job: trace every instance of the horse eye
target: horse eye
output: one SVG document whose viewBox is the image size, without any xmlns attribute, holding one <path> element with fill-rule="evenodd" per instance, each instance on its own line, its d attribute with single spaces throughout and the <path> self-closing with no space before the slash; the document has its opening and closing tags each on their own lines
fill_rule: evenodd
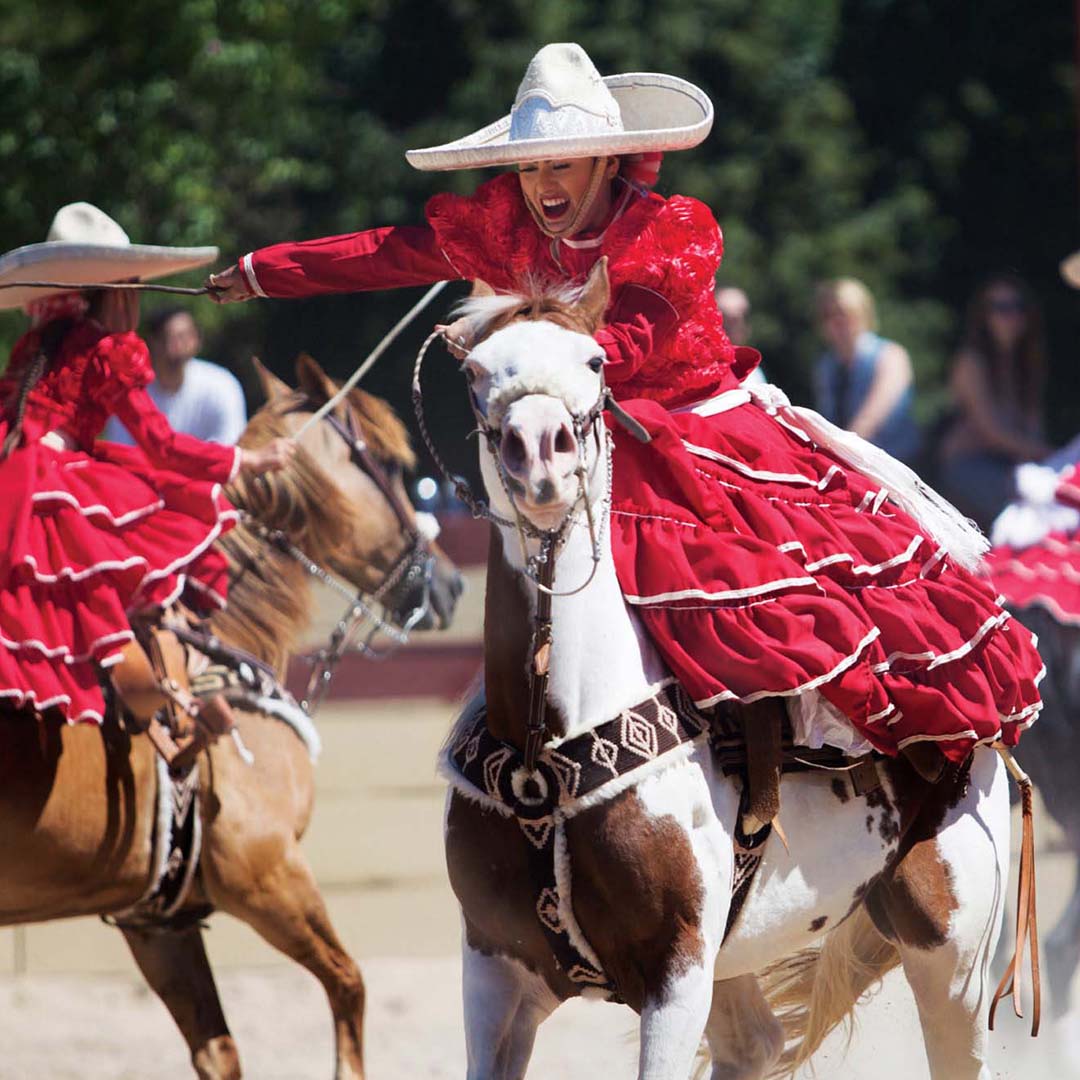
<svg viewBox="0 0 1080 1080">
<path fill-rule="evenodd" d="M 604 356 L 595 356 L 589 359 L 588 364 L 591 371 L 598 373 L 602 370 L 604 363 Z"/>
</svg>

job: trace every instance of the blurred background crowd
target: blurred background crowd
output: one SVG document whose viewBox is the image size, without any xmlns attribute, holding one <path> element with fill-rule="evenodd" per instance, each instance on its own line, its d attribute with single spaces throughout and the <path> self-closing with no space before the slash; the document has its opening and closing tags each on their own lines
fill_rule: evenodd
<svg viewBox="0 0 1080 1080">
<path fill-rule="evenodd" d="M 1044 458 L 1080 430 L 1080 384 L 1075 371 L 1080 307 L 1058 275 L 1058 261 L 1077 245 L 1076 11 L 1063 2 L 899 0 L 594 0 L 505 1 L 259 0 L 97 0 L 0 0 L 0 224 L 5 248 L 41 240 L 57 206 L 81 198 L 96 203 L 144 242 L 220 245 L 222 267 L 258 245 L 420 219 L 425 199 L 440 189 L 470 190 L 482 175 L 416 173 L 403 161 L 405 148 L 439 142 L 491 119 L 492 103 L 509 103 L 528 58 L 547 40 L 580 40 L 604 72 L 662 69 L 704 86 L 716 105 L 716 128 L 702 148 L 665 160 L 657 190 L 697 196 L 712 206 L 726 237 L 717 295 L 733 338 L 762 350 L 766 375 L 798 403 L 809 404 L 913 464 L 986 527 L 1009 494 L 1014 464 Z M 252 354 L 287 378 L 295 354 L 308 350 L 339 378 L 351 370 L 416 296 L 406 291 L 221 308 L 199 300 L 189 307 L 198 324 L 146 309 L 162 396 L 178 392 L 176 355 L 204 355 L 232 370 L 255 406 Z M 472 467 L 464 399 L 450 363 L 432 373 L 432 424 L 457 468 Z M 431 310 L 365 384 L 405 410 L 411 355 L 439 311 Z M 192 368 L 228 406 L 216 422 L 236 428 L 236 387 Z M 0 318 L 0 356 L 22 330 L 18 315 Z"/>
</svg>

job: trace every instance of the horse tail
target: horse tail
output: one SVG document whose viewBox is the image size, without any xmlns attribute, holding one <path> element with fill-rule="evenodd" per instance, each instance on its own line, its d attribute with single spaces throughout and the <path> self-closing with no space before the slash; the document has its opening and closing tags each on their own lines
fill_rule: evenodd
<svg viewBox="0 0 1080 1080">
<path fill-rule="evenodd" d="M 864 906 L 860 904 L 819 946 L 803 950 L 770 966 L 759 977 L 761 988 L 784 1032 L 785 1051 L 768 1074 L 768 1080 L 788 1077 L 809 1060 L 832 1030 L 843 1023 L 847 1025 L 849 1042 L 853 1031 L 854 1008 L 859 999 L 901 962 L 898 951 L 876 928 Z"/>
</svg>

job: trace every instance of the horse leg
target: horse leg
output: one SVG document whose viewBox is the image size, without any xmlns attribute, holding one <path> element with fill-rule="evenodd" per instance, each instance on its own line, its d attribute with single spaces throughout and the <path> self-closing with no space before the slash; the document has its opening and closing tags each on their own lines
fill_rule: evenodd
<svg viewBox="0 0 1080 1080">
<path fill-rule="evenodd" d="M 710 1013 L 713 991 L 713 955 L 704 963 L 697 963 L 668 979 L 665 984 L 646 997 L 641 1013 L 640 1034 L 639 1080 L 682 1080 L 690 1074 L 700 1047 Z"/>
<path fill-rule="evenodd" d="M 362 1032 L 365 1001 L 364 983 L 357 965 L 342 946 L 334 930 L 312 872 L 298 844 L 292 837 L 283 840 L 285 849 L 255 872 L 250 863 L 250 853 L 208 852 L 203 864 L 207 891 L 216 906 L 249 924 L 270 944 L 315 975 L 326 991 L 334 1020 L 336 1048 L 336 1080 L 360 1080 L 364 1077 Z"/>
<path fill-rule="evenodd" d="M 469 1080 L 520 1080 L 524 1077 L 532 1051 L 538 1026 L 560 1003 L 540 975 L 532 973 L 520 962 L 509 957 L 485 953 L 471 947 L 465 942 L 463 946 L 463 998 Z"/>
<path fill-rule="evenodd" d="M 706 1031 L 712 1062 L 711 1080 L 760 1080 L 778 1060 L 784 1048 L 783 1030 L 764 997 L 755 976 L 748 974 L 714 983 Z"/>
<path fill-rule="evenodd" d="M 183 930 L 145 931 L 124 928 L 122 932 L 138 966 L 147 982 L 167 1007 L 187 1042 L 197 1076 L 202 1080 L 239 1080 L 241 1073 L 239 1057 L 225 1020 L 199 926 L 193 926 Z"/>
<path fill-rule="evenodd" d="M 1009 806 L 1005 770 L 995 754 L 978 751 L 972 764 L 970 791 L 947 815 L 944 825 L 933 835 L 911 844 L 891 878 L 869 894 L 867 903 L 876 924 L 895 944 L 918 1008 L 931 1075 L 936 1080 L 992 1080 L 988 1057 L 988 1012 L 993 987 L 988 982 L 989 962 L 1000 928 L 1009 857 Z"/>
</svg>

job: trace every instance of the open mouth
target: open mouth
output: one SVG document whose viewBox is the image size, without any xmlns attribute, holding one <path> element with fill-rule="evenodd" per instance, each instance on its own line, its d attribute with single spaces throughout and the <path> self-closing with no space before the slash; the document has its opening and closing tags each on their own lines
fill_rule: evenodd
<svg viewBox="0 0 1080 1080">
<path fill-rule="evenodd" d="M 553 221 L 558 220 L 566 216 L 569 212 L 571 208 L 571 203 L 568 198 L 560 197 L 543 197 L 540 201 L 542 212 L 546 220 Z"/>
</svg>

